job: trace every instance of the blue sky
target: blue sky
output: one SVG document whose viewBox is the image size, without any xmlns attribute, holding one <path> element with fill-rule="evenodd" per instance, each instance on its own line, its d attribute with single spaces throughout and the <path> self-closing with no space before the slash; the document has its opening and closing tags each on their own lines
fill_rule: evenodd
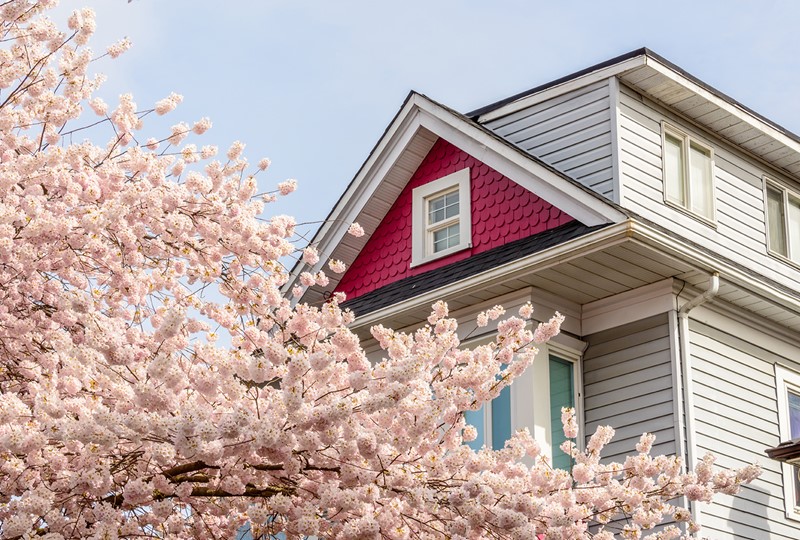
<svg viewBox="0 0 800 540">
<path fill-rule="evenodd" d="M 800 63 L 796 25 L 800 17 L 800 3 L 793 0 L 752 2 L 739 0 L 651 2 L 637 1 L 407 0 L 403 2 L 304 0 L 87 0 L 62 0 L 61 13 L 88 5 L 97 11 L 99 29 L 93 45 L 98 50 L 126 35 L 133 41 L 133 48 L 116 61 L 102 61 L 96 68 L 110 77 L 101 94 L 111 103 L 121 92 L 132 91 L 141 109 L 174 91 L 185 95 L 184 104 L 168 117 L 168 124 L 210 116 L 215 127 L 196 142 L 225 148 L 237 138 L 247 144 L 246 155 L 254 162 L 269 156 L 274 163 L 263 183 L 298 178 L 300 190 L 267 212 L 293 214 L 302 222 L 323 219 L 362 163 L 412 88 L 457 110 L 467 111 L 646 45 L 675 64 L 793 132 L 800 133 Z M 146 136 L 159 136 L 164 125 L 145 123 Z"/>
</svg>

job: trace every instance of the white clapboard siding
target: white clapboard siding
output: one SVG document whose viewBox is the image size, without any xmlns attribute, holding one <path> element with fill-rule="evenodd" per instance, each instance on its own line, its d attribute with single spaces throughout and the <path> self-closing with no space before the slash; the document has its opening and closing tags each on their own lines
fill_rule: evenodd
<svg viewBox="0 0 800 540">
<path fill-rule="evenodd" d="M 585 338 L 589 343 L 583 359 L 584 409 L 587 438 L 601 425 L 611 425 L 616 431 L 616 436 L 603 453 L 604 459 L 611 461 L 624 461 L 625 456 L 634 452 L 636 444 L 644 431 L 653 433 L 657 436 L 654 454 L 676 454 L 669 328 L 668 317 L 664 314 L 593 334 Z"/>
<path fill-rule="evenodd" d="M 485 123 L 486 127 L 528 152 L 560 170 L 590 188 L 614 201 L 614 187 L 612 167 L 611 117 L 608 81 L 601 81 L 588 86 L 536 104 L 511 114 Z"/>
<path fill-rule="evenodd" d="M 778 463 L 765 457 L 764 449 L 778 445 L 779 435 L 774 366 L 776 362 L 789 366 L 800 367 L 796 361 L 800 356 L 800 345 L 794 358 L 786 358 L 770 351 L 770 336 L 762 334 L 758 346 L 737 336 L 737 328 L 720 321 L 707 324 L 690 320 L 690 343 L 693 366 L 695 437 L 698 457 L 709 451 L 717 455 L 717 464 L 725 468 L 740 467 L 757 461 L 765 469 L 761 477 L 734 497 L 724 496 L 716 497 L 713 503 L 700 505 L 702 535 L 721 540 L 743 539 L 760 540 L 795 540 L 800 537 L 800 522 L 788 520 L 785 515 L 781 469 Z"/>
<path fill-rule="evenodd" d="M 689 124 L 666 109 L 641 96 L 629 87 L 619 85 L 617 126 L 620 170 L 620 204 L 642 216 L 672 230 L 680 230 L 682 235 L 701 246 L 780 283 L 795 289 L 800 288 L 800 271 L 767 253 L 763 185 L 763 177 L 772 172 L 748 155 L 714 138 L 695 126 Z M 662 168 L 661 127 L 662 121 L 671 124 L 714 149 L 716 222 L 711 226 L 692 217 L 685 212 L 665 204 Z"/>
</svg>

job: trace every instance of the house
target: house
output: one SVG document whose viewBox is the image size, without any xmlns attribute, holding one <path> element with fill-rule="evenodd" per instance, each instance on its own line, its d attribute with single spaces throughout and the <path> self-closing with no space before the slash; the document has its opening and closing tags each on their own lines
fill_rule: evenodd
<svg viewBox="0 0 800 540">
<path fill-rule="evenodd" d="M 494 402 L 469 418 L 481 431 L 478 443 L 497 446 L 515 429 L 527 425 L 559 465 L 560 406 L 575 405 L 586 434 L 607 423 L 618 433 L 605 452 L 609 459 L 622 459 L 646 430 L 658 436 L 654 452 L 680 455 L 690 463 L 711 450 L 723 468 L 761 462 L 764 475 L 735 498 L 724 496 L 694 509 L 705 535 L 715 538 L 792 539 L 800 538 L 800 487 L 795 468 L 767 459 L 763 450 L 800 435 L 800 138 L 701 81 L 648 49 L 640 49 L 463 115 L 418 93 L 411 93 L 314 238 L 319 251 L 350 266 L 325 289 L 308 289 L 303 300 L 321 304 L 334 290 L 348 293 L 347 305 L 358 315 L 354 328 L 371 348 L 368 327 L 382 321 L 398 329 L 422 325 L 434 300 L 445 299 L 472 344 L 484 339 L 473 322 L 477 313 L 498 303 L 513 309 L 530 300 L 543 320 L 557 310 L 568 317 L 561 334 L 546 347 L 533 369 Z M 359 222 L 368 233 L 359 239 L 345 234 L 350 222 Z"/>
</svg>

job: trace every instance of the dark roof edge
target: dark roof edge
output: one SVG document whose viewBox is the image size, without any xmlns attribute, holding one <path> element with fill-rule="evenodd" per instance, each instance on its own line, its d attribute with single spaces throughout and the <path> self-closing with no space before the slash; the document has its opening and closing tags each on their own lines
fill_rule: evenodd
<svg viewBox="0 0 800 540">
<path fill-rule="evenodd" d="M 653 54 L 646 48 L 641 48 L 621 55 L 549 82 L 511 96 L 465 114 L 473 119 L 487 113 L 504 106 L 517 100 L 558 85 L 621 62 L 640 56 Z"/>
</svg>

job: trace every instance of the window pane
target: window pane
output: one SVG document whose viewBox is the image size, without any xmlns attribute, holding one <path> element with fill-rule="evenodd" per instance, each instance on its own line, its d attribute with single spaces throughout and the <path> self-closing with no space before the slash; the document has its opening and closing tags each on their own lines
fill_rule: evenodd
<svg viewBox="0 0 800 540">
<path fill-rule="evenodd" d="M 685 206 L 686 200 L 684 186 L 684 161 L 682 141 L 673 135 L 665 134 L 664 165 L 664 170 L 666 186 L 667 199 Z"/>
<path fill-rule="evenodd" d="M 791 259 L 797 262 L 800 262 L 800 200 L 792 196 L 789 196 L 788 201 L 788 229 L 789 251 Z"/>
<path fill-rule="evenodd" d="M 511 436 L 511 387 L 505 387 L 495 399 L 491 403 L 492 431 L 492 449 L 499 450 L 503 448 L 506 442 Z"/>
<path fill-rule="evenodd" d="M 711 160 L 710 152 L 693 144 L 690 147 L 690 185 L 691 211 L 710 219 L 713 214 L 713 202 Z"/>
<path fill-rule="evenodd" d="M 790 391 L 788 393 L 789 414 L 790 432 L 790 437 L 795 438 L 800 437 L 800 395 Z"/>
<path fill-rule="evenodd" d="M 433 252 L 437 253 L 451 247 L 457 246 L 460 242 L 459 224 L 457 223 L 433 232 Z"/>
<path fill-rule="evenodd" d="M 792 439 L 800 437 L 800 395 L 794 393 L 794 392 L 789 391 L 788 396 L 789 414 L 790 432 Z M 795 506 L 800 502 L 800 479 L 798 479 L 798 473 L 800 469 L 796 466 L 792 467 L 794 480 Z"/>
<path fill-rule="evenodd" d="M 429 200 L 428 207 L 428 214 L 429 224 L 433 224 L 445 219 L 445 197 L 441 196 Z"/>
<path fill-rule="evenodd" d="M 446 195 L 445 196 L 445 208 L 446 218 L 458 216 L 459 212 L 459 191 L 455 191 Z"/>
<path fill-rule="evenodd" d="M 574 407 L 573 364 L 551 355 L 549 361 L 550 383 L 550 409 L 553 461 L 553 467 L 569 471 L 571 467 L 571 457 L 560 450 L 560 445 L 566 440 L 561 419 L 561 407 Z"/>
<path fill-rule="evenodd" d="M 459 216 L 459 193 L 457 190 L 428 200 L 428 224 L 431 225 L 450 218 Z"/>
<path fill-rule="evenodd" d="M 785 230 L 785 219 L 783 201 L 783 192 L 768 185 L 767 188 L 767 213 L 769 236 L 768 241 L 770 250 L 783 255 L 787 255 L 786 237 Z"/>
</svg>

